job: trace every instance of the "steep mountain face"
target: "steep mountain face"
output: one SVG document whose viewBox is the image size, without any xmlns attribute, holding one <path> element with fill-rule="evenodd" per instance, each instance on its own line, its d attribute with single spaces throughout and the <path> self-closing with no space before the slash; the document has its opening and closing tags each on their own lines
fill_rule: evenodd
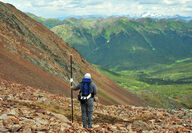
<svg viewBox="0 0 192 133">
<path fill-rule="evenodd" d="M 143 68 L 153 65 L 158 64 L 169 64 L 174 62 L 178 59 L 192 57 L 192 27 L 189 23 L 176 20 L 156 20 L 148 18 L 137 19 L 137 20 L 121 17 L 117 18 L 97 19 L 66 19 L 65 25 L 59 25 L 51 29 L 53 31 L 59 36 L 78 50 L 86 59 L 92 63 L 117 70 L 123 70 Z"/>
<path fill-rule="evenodd" d="M 69 57 L 72 52 L 73 56 L 73 68 L 75 84 L 77 84 L 81 79 L 85 72 L 91 72 L 93 79 L 99 89 L 99 96 L 102 103 L 109 104 L 127 104 L 142 105 L 142 102 L 138 98 L 103 75 L 96 71 L 96 69 L 89 63 L 74 49 L 52 32 L 20 11 L 15 8 L 14 6 L 0 2 L 0 78 L 27 85 L 49 91 L 53 93 L 63 94 L 69 97 L 70 93 L 69 84 L 70 72 L 69 61 Z"/>
</svg>

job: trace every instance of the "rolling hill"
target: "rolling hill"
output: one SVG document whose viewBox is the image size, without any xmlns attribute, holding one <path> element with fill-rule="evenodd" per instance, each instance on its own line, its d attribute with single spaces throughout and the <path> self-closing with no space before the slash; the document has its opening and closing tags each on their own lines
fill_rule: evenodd
<svg viewBox="0 0 192 133">
<path fill-rule="evenodd" d="M 72 52 L 73 56 L 73 66 L 75 85 L 79 82 L 84 74 L 84 73 L 89 72 L 92 74 L 93 80 L 99 88 L 99 96 L 102 103 L 107 104 L 124 104 L 143 105 L 142 101 L 134 95 L 118 85 L 114 82 L 105 76 L 100 73 L 88 62 L 73 48 L 70 46 L 51 31 L 41 24 L 32 19 L 22 12 L 16 9 L 13 5 L 7 4 L 0 2 L 0 68 L 0 78 L 10 81 L 30 86 L 34 88 L 39 88 L 50 92 L 59 94 L 67 96 L 70 96 L 69 81 L 70 75 L 69 56 Z"/>
</svg>

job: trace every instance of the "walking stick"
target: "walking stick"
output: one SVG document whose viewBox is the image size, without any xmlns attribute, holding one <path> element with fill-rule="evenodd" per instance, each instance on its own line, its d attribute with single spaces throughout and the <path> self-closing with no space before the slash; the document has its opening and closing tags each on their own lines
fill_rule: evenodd
<svg viewBox="0 0 192 133">
<path fill-rule="evenodd" d="M 70 60 L 71 74 L 71 80 L 70 78 L 71 87 L 72 87 L 73 78 L 72 77 L 72 53 L 70 56 Z M 73 90 L 71 89 L 71 100 L 72 114 L 72 124 L 73 122 Z"/>
</svg>

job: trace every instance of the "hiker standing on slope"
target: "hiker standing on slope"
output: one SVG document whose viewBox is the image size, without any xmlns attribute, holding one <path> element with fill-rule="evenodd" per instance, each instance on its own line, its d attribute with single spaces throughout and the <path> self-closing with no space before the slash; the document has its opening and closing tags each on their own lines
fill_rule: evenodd
<svg viewBox="0 0 192 133">
<path fill-rule="evenodd" d="M 91 80 L 91 75 L 88 73 L 87 72 L 84 76 L 84 77 L 80 83 L 76 86 L 71 89 L 74 90 L 80 90 L 78 97 L 79 102 L 80 100 L 81 105 L 82 119 L 83 123 L 83 127 L 86 128 L 87 128 L 87 117 L 88 119 L 88 128 L 92 128 L 93 113 L 94 107 L 94 97 L 97 93 L 98 90 L 97 89 L 95 83 L 94 84 Z"/>
</svg>

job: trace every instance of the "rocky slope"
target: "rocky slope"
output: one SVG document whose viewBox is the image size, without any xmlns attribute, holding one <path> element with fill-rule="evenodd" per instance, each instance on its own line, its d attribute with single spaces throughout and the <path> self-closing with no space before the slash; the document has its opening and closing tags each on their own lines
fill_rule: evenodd
<svg viewBox="0 0 192 133">
<path fill-rule="evenodd" d="M 102 103 L 109 104 L 124 104 L 143 105 L 141 100 L 127 91 L 123 88 L 119 86 L 114 82 L 98 72 L 93 66 L 89 63 L 73 48 L 66 43 L 56 35 L 52 32 L 42 25 L 15 8 L 14 6 L 0 2 L 0 68 L 0 78 L 31 86 L 31 87 L 38 88 L 52 92 L 52 93 L 63 94 L 66 96 L 70 96 L 69 81 L 70 75 L 69 56 L 72 52 L 73 56 L 73 71 L 75 83 L 76 84 L 80 81 L 83 75 L 87 72 L 91 73 L 93 80 L 96 84 L 99 89 L 99 96 Z"/>
<path fill-rule="evenodd" d="M 83 129 L 82 126 L 80 111 L 80 106 L 76 99 L 75 101 L 74 108 L 74 123 L 70 123 L 71 117 L 71 110 L 70 99 L 65 97 L 61 95 L 54 94 L 38 89 L 4 80 L 0 78 L 0 132 L 22 132 L 26 133 L 35 132 L 77 132 L 81 133 L 88 132 L 94 133 L 99 132 L 130 132 L 128 133 L 154 132 L 158 133 L 163 132 L 184 132 L 188 133 L 192 132 L 192 110 L 186 109 L 160 109 L 149 107 L 139 107 L 124 105 L 116 105 L 106 106 L 99 103 L 95 103 L 94 122 L 93 129 Z"/>
</svg>

